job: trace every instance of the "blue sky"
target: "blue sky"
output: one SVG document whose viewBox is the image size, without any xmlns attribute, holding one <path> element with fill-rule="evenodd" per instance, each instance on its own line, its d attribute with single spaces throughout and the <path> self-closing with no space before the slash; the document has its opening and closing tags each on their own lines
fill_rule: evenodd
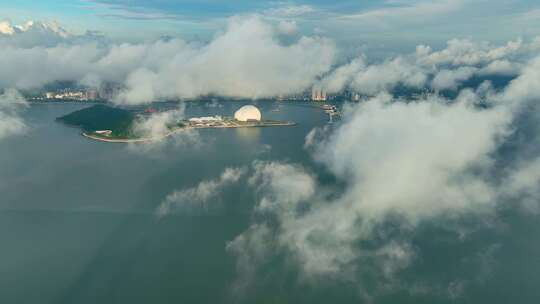
<svg viewBox="0 0 540 304">
<path fill-rule="evenodd" d="M 301 33 L 325 35 L 345 44 L 374 43 L 396 45 L 409 45 L 421 43 L 442 43 L 451 38 L 468 38 L 495 41 L 504 41 L 518 37 L 529 38 L 540 34 L 540 3 L 535 0 L 349 0 L 334 1 L 312 0 L 279 1 L 245 0 L 71 0 L 19 0 L 15 1 L 4 1 L 0 6 L 0 20 L 8 20 L 14 23 L 20 23 L 30 19 L 50 21 L 57 20 L 70 31 L 83 32 L 88 29 L 101 31 L 116 39 L 133 40 L 150 39 L 164 35 L 179 36 L 189 39 L 208 38 L 223 27 L 231 16 L 240 15 L 259 14 L 270 20 L 291 20 L 297 23 Z"/>
</svg>

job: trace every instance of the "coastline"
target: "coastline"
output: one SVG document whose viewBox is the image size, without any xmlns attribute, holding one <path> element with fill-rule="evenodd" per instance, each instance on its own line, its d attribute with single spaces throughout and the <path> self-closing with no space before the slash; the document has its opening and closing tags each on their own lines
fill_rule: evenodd
<svg viewBox="0 0 540 304">
<path fill-rule="evenodd" d="M 159 139 L 160 138 L 147 138 L 127 139 L 121 139 L 107 138 L 99 137 L 89 134 L 85 132 L 82 132 L 81 135 L 87 138 L 98 141 L 112 143 L 139 143 L 146 142 Z"/>
<path fill-rule="evenodd" d="M 213 129 L 236 128 L 245 128 L 268 127 L 273 127 L 294 126 L 297 124 L 294 122 L 287 121 L 283 122 L 279 122 L 264 124 L 238 125 L 228 125 L 206 126 L 192 126 L 179 128 L 171 131 L 161 136 L 146 138 L 121 139 L 117 138 L 105 138 L 82 132 L 82 136 L 94 140 L 103 142 L 114 143 L 141 143 L 160 140 L 168 137 L 176 133 L 181 131 L 185 131 L 193 129 Z"/>
</svg>

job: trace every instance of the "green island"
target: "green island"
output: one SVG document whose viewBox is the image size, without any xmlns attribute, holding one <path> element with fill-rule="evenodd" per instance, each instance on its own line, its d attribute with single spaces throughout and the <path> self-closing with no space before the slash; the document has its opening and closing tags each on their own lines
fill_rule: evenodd
<svg viewBox="0 0 540 304">
<path fill-rule="evenodd" d="M 94 105 L 94 106 L 73 112 L 64 116 L 56 118 L 58 121 L 70 126 L 78 127 L 82 129 L 82 135 L 90 139 L 106 142 L 119 143 L 144 142 L 162 139 L 180 131 L 195 129 L 220 128 L 238 128 L 261 127 L 290 126 L 294 126 L 295 122 L 271 120 L 262 120 L 260 111 L 255 106 L 245 106 L 238 110 L 233 117 L 210 116 L 208 117 L 196 117 L 170 122 L 165 127 L 166 131 L 157 135 L 149 135 L 144 132 L 137 131 L 136 124 L 143 121 L 148 118 L 146 116 L 155 114 L 142 113 L 105 105 Z"/>
<path fill-rule="evenodd" d="M 102 105 L 94 105 L 94 106 L 73 112 L 64 116 L 56 118 L 56 120 L 67 125 L 81 128 L 84 134 L 94 134 L 97 136 L 119 139 L 128 139 L 134 137 L 133 128 L 136 118 L 136 114 L 128 110 Z M 111 131 L 109 132 L 99 132 L 101 131 Z"/>
</svg>

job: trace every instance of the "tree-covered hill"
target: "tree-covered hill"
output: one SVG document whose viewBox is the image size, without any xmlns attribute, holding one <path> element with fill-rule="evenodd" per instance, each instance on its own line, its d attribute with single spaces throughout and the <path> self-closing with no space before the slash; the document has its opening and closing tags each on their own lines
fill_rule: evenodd
<svg viewBox="0 0 540 304">
<path fill-rule="evenodd" d="M 57 118 L 57 120 L 68 125 L 80 127 L 82 129 L 87 132 L 92 132 L 98 130 L 111 130 L 115 136 L 127 136 L 131 133 L 131 129 L 135 118 L 135 114 L 127 110 L 103 105 L 94 105 L 94 106 L 73 112 L 67 115 Z"/>
</svg>

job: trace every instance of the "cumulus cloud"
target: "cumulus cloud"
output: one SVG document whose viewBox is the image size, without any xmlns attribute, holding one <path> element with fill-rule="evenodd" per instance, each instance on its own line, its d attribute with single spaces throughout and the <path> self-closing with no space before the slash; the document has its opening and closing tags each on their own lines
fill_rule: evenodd
<svg viewBox="0 0 540 304">
<path fill-rule="evenodd" d="M 245 174 L 246 170 L 245 168 L 226 168 L 218 179 L 205 181 L 200 182 L 197 186 L 181 190 L 175 191 L 167 196 L 164 201 L 160 204 L 156 210 L 156 215 L 159 217 L 163 217 L 172 214 L 178 213 L 191 215 L 205 213 L 213 210 L 212 200 L 216 200 L 222 192 L 225 187 L 233 184 L 239 181 L 241 177 Z"/>
<path fill-rule="evenodd" d="M 315 265 L 329 265 L 325 268 L 338 271 L 356 258 L 353 245 L 358 238 L 369 237 L 373 228 L 391 214 L 397 214 L 410 225 L 427 218 L 463 212 L 483 210 L 491 204 L 494 194 L 482 176 L 473 172 L 482 172 L 491 162 L 488 154 L 495 148 L 498 137 L 505 136 L 509 118 L 507 113 L 498 109 L 478 110 L 468 103 L 459 101 L 450 105 L 433 97 L 426 101 L 408 103 L 392 102 L 390 95 L 381 95 L 359 106 L 350 112 L 348 120 L 321 145 L 315 154 L 337 176 L 348 183 L 347 190 L 336 203 L 325 205 L 299 219 L 303 224 L 303 235 L 323 231 L 342 248 L 349 248 L 337 256 L 325 252 L 337 244 L 322 244 L 300 247 L 311 248 L 313 252 L 304 254 L 304 259 L 309 260 L 311 256 L 328 257 L 332 259 L 312 261 Z"/>
<path fill-rule="evenodd" d="M 255 98 L 300 92 L 309 87 L 316 77 L 329 70 L 334 57 L 334 48 L 331 42 L 318 38 L 301 37 L 295 44 L 287 46 L 280 45 L 274 37 L 275 29 L 269 25 L 256 18 L 244 20 L 233 20 L 229 26 L 229 30 L 188 58 L 178 57 L 157 72 L 148 70 L 139 70 L 128 78 L 128 91 L 136 90 L 139 85 L 151 86 L 155 97 L 194 97 L 206 94 L 214 94 L 226 96 Z"/>
<path fill-rule="evenodd" d="M 133 128 L 133 132 L 138 135 L 136 136 L 147 138 L 154 138 L 158 140 L 163 138 L 170 134 L 171 127 L 173 126 L 185 118 L 185 104 L 180 102 L 180 106 L 176 109 L 151 114 L 150 116 L 142 117 L 135 121 Z"/>
<path fill-rule="evenodd" d="M 420 89 L 430 87 L 435 90 L 456 90 L 462 87 L 463 83 L 476 76 L 487 78 L 494 76 L 503 76 L 514 77 L 518 75 L 526 63 L 537 54 L 538 48 L 536 40 L 525 42 L 520 39 L 498 46 L 485 42 L 476 42 L 469 40 L 454 39 L 447 42 L 447 47 L 435 52 L 430 46 L 419 45 L 413 54 L 399 55 L 381 62 L 368 62 L 368 58 L 364 54 L 346 64 L 336 67 L 319 82 L 331 93 L 349 89 L 372 97 L 383 91 L 391 91 L 399 87 L 414 89 Z"/>
<path fill-rule="evenodd" d="M 331 74 L 322 79 L 321 86 L 325 88 L 328 93 L 335 93 L 339 92 L 345 88 L 349 87 L 354 78 L 366 68 L 365 59 L 362 57 L 353 59 L 350 63 L 340 66 L 334 70 L 333 70 Z"/>
<path fill-rule="evenodd" d="M 183 147 L 188 146 L 192 148 L 199 148 L 203 147 L 205 143 L 201 139 L 198 132 L 192 129 L 182 129 L 178 128 L 178 123 L 185 119 L 185 103 L 180 102 L 176 109 L 151 114 L 148 116 L 139 116 L 132 125 L 131 130 L 137 137 L 149 139 L 148 141 L 132 143 L 128 145 L 130 151 L 152 157 L 165 157 L 165 151 L 167 147 Z"/>
<path fill-rule="evenodd" d="M 273 211 L 280 208 L 279 212 L 294 212 L 296 207 L 297 202 L 304 200 L 312 196 L 315 191 L 315 182 L 311 176 L 301 168 L 277 163 L 254 163 L 255 174 L 250 178 L 249 183 L 253 185 L 257 185 L 259 191 L 272 194 L 275 196 L 264 196 L 257 207 L 260 212 Z"/>
<path fill-rule="evenodd" d="M 0 81 L 0 87 L 15 87 L 19 89 L 25 89 L 38 88 L 48 83 L 61 80 L 75 80 L 82 79 L 92 68 L 92 61 L 100 54 L 100 50 L 93 43 L 88 45 L 61 46 L 49 47 L 22 48 L 10 47 L 0 48 L 0 64 L 2 67 Z"/>
<path fill-rule="evenodd" d="M 298 31 L 298 27 L 296 22 L 294 21 L 283 20 L 278 23 L 278 29 L 280 33 L 287 35 L 293 35 L 297 33 Z"/>
<path fill-rule="evenodd" d="M 540 57 L 537 57 L 526 64 L 526 66 L 518 77 L 511 82 L 503 93 L 498 98 L 500 102 L 506 103 L 510 103 L 518 105 L 522 104 L 527 101 L 531 101 L 540 97 L 540 92 L 538 88 L 540 84 Z"/>
<path fill-rule="evenodd" d="M 491 162 L 489 154 L 495 149 L 498 139 L 505 136 L 512 117 L 504 110 L 498 108 L 479 110 L 464 100 L 449 104 L 432 96 L 424 101 L 407 103 L 393 102 L 389 95 L 381 95 L 365 103 L 354 110 L 349 119 L 329 140 L 323 144 L 317 154 L 322 162 L 328 165 L 336 175 L 346 180 L 357 181 L 348 196 L 359 204 L 358 209 L 365 217 L 369 215 L 376 218 L 390 210 L 396 211 L 405 216 L 412 222 L 417 221 L 417 217 L 438 215 L 456 210 L 463 210 L 475 203 L 479 206 L 491 203 L 492 193 L 481 177 L 471 171 L 482 172 Z"/>
<path fill-rule="evenodd" d="M 23 96 L 15 89 L 6 89 L 0 96 L 0 140 L 1 140 L 9 136 L 20 134 L 27 130 L 27 126 L 24 121 L 20 116 L 20 111 L 27 107 L 27 103 Z"/>
<path fill-rule="evenodd" d="M 521 39 L 508 42 L 505 46 L 495 47 L 486 42 L 476 42 L 466 39 L 454 39 L 447 42 L 447 47 L 440 51 L 433 52 L 429 46 L 422 45 L 418 46 L 416 52 L 418 62 L 425 65 L 452 65 L 456 66 L 469 65 L 476 65 L 506 58 L 525 50 L 526 47 Z"/>
<path fill-rule="evenodd" d="M 461 67 L 454 70 L 445 69 L 438 72 L 434 77 L 430 86 L 436 90 L 445 90 L 447 89 L 456 90 L 462 82 L 471 78 L 477 71 L 477 69 L 473 67 Z"/>
<path fill-rule="evenodd" d="M 26 48 L 10 45 L 0 50 L 0 62 L 2 66 L 0 86 L 5 87 L 13 86 L 22 89 L 36 88 L 53 81 L 68 80 L 97 85 L 104 82 L 112 82 L 122 84 L 126 89 L 116 97 L 115 102 L 130 104 L 166 99 L 189 98 L 212 94 L 233 97 L 257 98 L 302 92 L 310 87 L 319 76 L 329 71 L 334 60 L 335 46 L 331 41 L 323 38 L 302 36 L 295 41 L 286 45 L 282 44 L 277 37 L 280 33 L 279 26 L 275 26 L 256 17 L 231 18 L 226 30 L 207 44 L 190 43 L 177 39 L 141 44 L 122 44 L 104 45 L 97 43 L 60 44 L 49 46 Z"/>
<path fill-rule="evenodd" d="M 428 79 L 428 72 L 421 66 L 415 64 L 405 57 L 399 56 L 385 61 L 381 63 L 366 64 L 365 56 L 361 56 L 348 63 L 338 67 L 321 80 L 321 84 L 331 93 L 340 91 L 346 88 L 368 95 L 375 95 L 382 91 L 389 91 L 400 85 L 413 88 L 420 88 L 424 86 Z"/>
<path fill-rule="evenodd" d="M 392 89 L 397 85 L 402 84 L 409 87 L 420 88 L 424 85 L 427 80 L 427 77 L 423 70 L 400 57 L 399 57 L 379 65 L 371 65 L 365 70 L 356 75 L 352 83 L 352 88 L 359 92 L 372 95 L 378 92 Z"/>
<path fill-rule="evenodd" d="M 531 211 L 535 213 L 540 213 L 540 206 L 538 202 L 540 198 L 540 157 L 529 161 L 523 161 L 512 171 L 505 181 L 503 190 L 505 195 L 514 198 L 518 198 L 523 207 L 525 207 L 527 211 Z"/>
<path fill-rule="evenodd" d="M 327 193 L 317 181 L 316 176 L 300 166 L 281 162 L 257 162 L 254 166 L 254 172 L 249 183 L 255 187 L 260 197 L 254 211 L 261 220 L 254 223 L 251 227 L 228 244 L 226 249 L 238 256 L 239 284 L 244 285 L 249 283 L 249 278 L 255 274 L 258 266 L 267 262 L 272 252 L 289 252 L 293 261 L 298 264 L 304 279 L 310 281 L 317 278 L 330 277 L 350 279 L 354 277 L 355 266 L 353 262 L 359 259 L 377 261 L 384 276 L 391 277 L 393 272 L 407 265 L 414 254 L 409 245 L 397 242 L 391 242 L 375 250 L 362 250 L 356 247 L 355 240 L 362 238 L 349 227 L 358 216 L 351 217 L 351 211 L 347 210 L 350 205 L 338 207 L 342 202 L 329 202 L 326 198 Z M 252 261 L 248 267 L 241 264 L 246 261 Z M 265 242 L 256 242 L 262 235 Z"/>
<path fill-rule="evenodd" d="M 326 278 L 361 281 L 367 272 L 382 282 L 392 284 L 395 274 L 407 267 L 421 254 L 410 242 L 419 224 L 451 221 L 462 218 L 475 218 L 482 222 L 494 216 L 500 206 L 516 201 L 528 211 L 538 212 L 540 176 L 538 172 L 538 149 L 523 149 L 516 147 L 512 157 L 500 164 L 501 151 L 523 127 L 516 123 L 523 112 L 531 116 L 534 127 L 540 127 L 540 117 L 528 111 L 538 96 L 536 88 L 538 58 L 528 63 L 519 76 L 502 91 L 494 92 L 487 83 L 476 91 L 469 89 L 460 92 L 455 99 L 448 99 L 435 95 L 428 95 L 418 100 L 400 100 L 387 93 L 381 93 L 359 104 L 346 107 L 343 122 L 330 132 L 311 131 L 306 138 L 306 144 L 313 155 L 340 183 L 331 185 L 322 183 L 317 175 L 299 165 L 280 162 L 256 162 L 250 184 L 257 189 L 258 197 L 252 226 L 229 244 L 230 251 L 245 260 L 265 262 L 271 252 L 285 253 L 298 267 L 303 278 L 308 280 Z M 252 240 L 262 233 L 266 241 L 255 248 L 251 247 Z M 538 137 L 533 134 L 532 145 L 538 145 Z M 246 272 L 254 273 L 253 266 Z"/>
<path fill-rule="evenodd" d="M 381 62 L 369 62 L 367 56 L 362 54 L 342 65 L 336 65 L 336 47 L 330 39 L 298 35 L 298 25 L 289 19 L 281 19 L 276 23 L 266 21 L 262 16 L 231 17 L 226 28 L 207 43 L 187 42 L 180 39 L 172 39 L 143 43 L 107 43 L 91 35 L 72 35 L 56 24 L 34 23 L 20 28 L 3 21 L 0 42 L 4 47 L 0 48 L 0 88 L 14 87 L 20 89 L 38 88 L 52 82 L 68 80 L 95 87 L 110 83 L 118 84 L 122 89 L 117 95 L 113 102 L 125 104 L 133 104 L 163 100 L 193 98 L 203 95 L 220 95 L 230 97 L 259 98 L 298 93 L 308 90 L 314 85 L 322 85 L 330 94 L 347 88 L 372 97 L 383 90 L 391 91 L 399 87 L 418 89 L 432 83 L 435 89 L 457 88 L 465 81 L 474 76 L 506 75 L 513 76 L 518 74 L 523 65 L 539 48 L 536 40 L 525 42 L 519 39 L 500 46 L 487 43 L 456 39 L 449 41 L 445 49 L 436 51 L 425 45 L 420 45 L 413 54 L 396 56 Z M 34 31 L 44 36 L 47 43 L 28 35 Z M 19 43 L 25 37 L 34 42 L 30 44 Z M 54 35 L 58 39 L 46 38 L 48 34 Z"/>
<path fill-rule="evenodd" d="M 506 75 L 510 76 L 519 75 L 519 73 L 522 68 L 522 63 L 516 62 L 512 62 L 508 60 L 497 60 L 490 63 L 477 72 L 480 75 Z"/>
</svg>

